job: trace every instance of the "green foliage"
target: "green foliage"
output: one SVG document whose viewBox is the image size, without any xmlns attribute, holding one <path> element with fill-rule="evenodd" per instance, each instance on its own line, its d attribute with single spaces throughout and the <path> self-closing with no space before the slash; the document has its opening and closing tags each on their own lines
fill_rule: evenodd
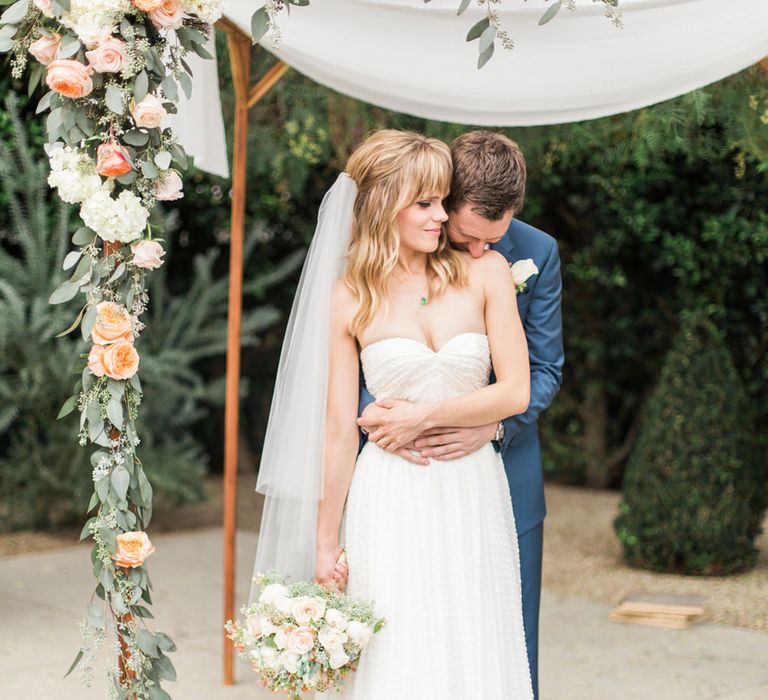
<svg viewBox="0 0 768 700">
<path fill-rule="evenodd" d="M 75 414 L 55 420 L 79 373 L 80 355 L 89 349 L 76 334 L 53 338 L 70 325 L 78 310 L 76 301 L 57 305 L 48 304 L 49 292 L 66 277 L 61 269 L 74 223 L 73 208 L 52 196 L 47 185 L 48 163 L 42 152 L 31 148 L 12 93 L 6 102 L 13 143 L 0 141 L 0 190 L 9 202 L 10 230 L 0 240 L 0 495 L 0 530 L 53 525 L 82 519 L 92 489 L 91 466 L 87 451 L 78 445 Z M 171 292 L 167 271 L 174 263 L 174 251 L 169 249 L 164 266 L 149 276 L 150 304 L 145 328 L 138 341 L 144 393 L 139 424 L 143 440 L 138 452 L 160 499 L 184 502 L 203 498 L 202 481 L 208 458 L 194 428 L 211 420 L 212 408 L 223 402 L 223 383 L 219 374 L 202 373 L 202 364 L 225 353 L 226 333 L 227 278 L 214 270 L 216 252 L 193 256 L 184 288 Z M 257 345 L 260 332 L 274 324 L 281 314 L 273 305 L 253 305 L 253 299 L 294 271 L 303 258 L 300 250 L 281 264 L 249 279 L 243 289 L 251 304 L 242 318 L 242 341 L 245 348 Z M 246 238 L 245 257 L 247 266 L 259 241 L 256 229 Z M 174 230 L 173 217 L 166 217 L 165 230 Z"/>
<path fill-rule="evenodd" d="M 624 483 L 624 498 L 615 524 L 628 563 L 640 567 L 685 574 L 726 574 L 752 566 L 756 556 L 755 544 L 765 503 L 765 464 L 757 458 L 751 408 L 721 333 L 702 311 L 687 316 L 665 363 L 656 389 L 648 404 L 639 437 L 630 459 Z"/>
</svg>

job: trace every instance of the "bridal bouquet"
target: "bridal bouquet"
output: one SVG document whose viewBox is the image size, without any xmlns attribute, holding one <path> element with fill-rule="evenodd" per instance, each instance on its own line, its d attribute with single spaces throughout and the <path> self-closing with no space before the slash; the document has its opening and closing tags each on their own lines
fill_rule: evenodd
<svg viewBox="0 0 768 700">
<path fill-rule="evenodd" d="M 353 599 L 342 593 L 329 590 L 319 584 L 305 582 L 288 584 L 286 578 L 272 573 L 258 576 L 256 580 L 262 592 L 257 602 L 241 609 L 245 621 L 228 621 L 225 627 L 240 655 L 250 661 L 263 686 L 274 692 L 284 692 L 296 700 L 302 692 L 313 691 L 323 692 L 341 686 L 347 673 L 355 670 L 360 656 L 373 636 L 385 623 L 385 619 L 376 617 L 371 603 Z"/>
</svg>

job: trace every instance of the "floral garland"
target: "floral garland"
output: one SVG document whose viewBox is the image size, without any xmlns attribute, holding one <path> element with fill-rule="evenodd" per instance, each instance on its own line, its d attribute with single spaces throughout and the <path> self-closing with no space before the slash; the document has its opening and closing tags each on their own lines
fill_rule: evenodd
<svg viewBox="0 0 768 700">
<path fill-rule="evenodd" d="M 76 248 L 66 256 L 63 266 L 72 275 L 50 295 L 50 304 L 66 303 L 80 293 L 86 298 L 76 319 L 60 337 L 80 328 L 83 340 L 91 342 L 79 381 L 57 417 L 80 410 L 79 443 L 98 446 L 91 456 L 94 491 L 80 539 L 93 538 L 91 559 L 97 584 L 81 626 L 84 642 L 67 675 L 79 664 L 84 682 L 90 685 L 97 648 L 106 651 L 110 698 L 170 699 L 160 682 L 177 678 L 167 653 L 176 649 L 168 635 L 148 629 L 152 586 L 144 560 L 155 550 L 145 531 L 152 516 L 152 489 L 136 451 L 140 441 L 134 426 L 142 396 L 138 372 L 140 356 L 134 344 L 145 325 L 139 320 L 148 303 L 144 275 L 163 264 L 161 239 L 153 239 L 150 213 L 157 202 L 182 198 L 180 170 L 186 168 L 186 152 L 163 122 L 168 113 L 175 113 L 179 87 L 189 96 L 192 88 L 191 71 L 183 57 L 190 51 L 211 59 L 204 46 L 214 23 L 222 14 L 222 0 L 0 0 L 7 8 L 0 17 L 0 51 L 10 53 L 13 78 L 22 79 L 29 62 L 28 94 L 42 86 L 45 91 L 37 106 L 37 114 L 47 112 L 47 152 L 51 169 L 48 181 L 64 201 L 79 205 L 83 224 L 71 239 Z"/>
</svg>

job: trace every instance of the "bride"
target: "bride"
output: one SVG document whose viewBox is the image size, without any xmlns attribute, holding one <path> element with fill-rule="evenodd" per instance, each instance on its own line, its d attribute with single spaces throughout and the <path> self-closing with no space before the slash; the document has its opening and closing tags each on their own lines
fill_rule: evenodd
<svg viewBox="0 0 768 700">
<path fill-rule="evenodd" d="M 340 697 L 350 700 L 403 700 L 528 699 L 533 697 L 524 637 L 518 548 L 512 505 L 502 460 L 489 443 L 463 458 L 414 464 L 395 452 L 434 426 L 477 426 L 524 412 L 529 399 L 528 353 L 508 263 L 493 250 L 476 259 L 450 247 L 442 224 L 447 218 L 442 205 L 452 177 L 450 151 L 443 142 L 410 132 L 384 130 L 373 133 L 359 146 L 322 204 L 317 231 L 300 281 L 283 348 L 257 488 L 266 495 L 256 566 L 340 586 L 354 597 L 375 600 L 377 613 L 387 618 L 387 626 L 371 641 Z M 366 443 L 359 455 L 358 408 L 361 365 L 367 389 L 383 406 L 399 398 L 398 420 L 385 444 Z M 488 384 L 492 366 L 497 381 Z"/>
</svg>

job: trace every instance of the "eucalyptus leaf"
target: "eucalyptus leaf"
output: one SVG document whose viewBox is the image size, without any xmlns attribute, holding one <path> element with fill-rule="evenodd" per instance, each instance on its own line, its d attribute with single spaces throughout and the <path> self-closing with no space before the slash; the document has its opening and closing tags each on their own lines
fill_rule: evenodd
<svg viewBox="0 0 768 700">
<path fill-rule="evenodd" d="M 126 469 L 122 465 L 118 465 L 113 470 L 111 476 L 111 482 L 114 489 L 119 498 L 124 499 L 126 495 L 130 481 L 130 476 Z"/>
<path fill-rule="evenodd" d="M 67 270 L 71 268 L 75 265 L 82 255 L 82 251 L 72 251 L 68 253 L 64 260 L 62 268 L 65 270 Z"/>
<path fill-rule="evenodd" d="M 117 429 L 122 431 L 124 418 L 123 413 L 123 408 L 121 400 L 110 399 L 107 405 L 107 415 L 109 420 Z"/>
<path fill-rule="evenodd" d="M 164 690 L 160 687 L 156 685 L 148 687 L 148 694 L 149 700 L 172 700 L 172 697 Z"/>
<path fill-rule="evenodd" d="M 98 494 L 94 492 L 91 497 L 88 508 L 86 512 L 91 512 L 100 502 Z"/>
<path fill-rule="evenodd" d="M 48 91 L 40 100 L 36 108 L 36 115 L 50 108 L 52 99 L 56 93 L 53 91 Z"/>
<path fill-rule="evenodd" d="M 142 394 L 142 390 L 141 385 L 138 374 L 134 374 L 128 381 L 130 385 L 137 393 Z"/>
<path fill-rule="evenodd" d="M 154 179 L 159 176 L 159 171 L 157 167 L 152 163 L 148 161 L 140 161 L 139 166 L 144 176 L 149 179 Z"/>
<path fill-rule="evenodd" d="M 115 531 L 108 527 L 100 527 L 99 530 L 99 535 L 104 542 L 110 550 L 113 553 L 117 551 L 117 535 Z"/>
<path fill-rule="evenodd" d="M 479 55 L 477 68 L 479 69 L 483 67 L 491 57 L 493 55 L 495 46 L 494 43 L 491 43 L 484 52 L 483 50 Z"/>
<path fill-rule="evenodd" d="M 558 0 L 550 6 L 547 9 L 544 13 L 540 18 L 538 22 L 540 26 L 545 24 L 555 17 L 555 16 L 561 8 L 562 4 L 561 0 Z"/>
<path fill-rule="evenodd" d="M 156 632 L 155 637 L 157 644 L 160 649 L 165 652 L 169 652 L 176 651 L 176 645 L 173 641 L 167 634 L 160 632 Z"/>
<path fill-rule="evenodd" d="M 149 87 L 149 80 L 146 71 L 142 70 L 136 77 L 134 84 L 134 98 L 137 103 L 141 101 L 147 95 Z"/>
<path fill-rule="evenodd" d="M 139 629 L 136 637 L 139 648 L 146 654 L 154 658 L 158 658 L 160 653 L 158 650 L 153 633 L 145 629 Z"/>
<path fill-rule="evenodd" d="M 112 592 L 114 589 L 114 575 L 109 567 L 104 567 L 100 573 L 99 577 L 99 581 L 103 588 L 107 592 Z"/>
<path fill-rule="evenodd" d="M 104 629 L 105 623 L 104 609 L 102 605 L 98 603 L 93 602 L 89 604 L 87 611 L 87 617 L 89 624 L 97 629 Z"/>
<path fill-rule="evenodd" d="M 77 654 L 74 660 L 70 666 L 68 670 L 63 677 L 64 679 L 71 674 L 71 673 L 77 666 L 83 657 L 84 653 L 81 648 Z"/>
<path fill-rule="evenodd" d="M 112 84 L 107 87 L 105 95 L 105 100 L 108 107 L 111 111 L 118 115 L 122 115 L 124 111 L 124 108 L 122 96 L 122 91 L 116 85 Z"/>
<path fill-rule="evenodd" d="M 188 100 L 191 96 L 192 92 L 192 81 L 190 77 L 187 73 L 181 73 L 179 80 L 181 84 L 182 89 Z"/>
<path fill-rule="evenodd" d="M 161 83 L 164 95 L 170 100 L 175 101 L 178 99 L 178 87 L 176 82 L 172 76 L 168 75 L 163 79 L 162 83 Z"/>
<path fill-rule="evenodd" d="M 461 15 L 469 6 L 471 2 L 471 0 L 461 0 L 461 2 L 457 12 L 457 15 Z"/>
<path fill-rule="evenodd" d="M 92 230 L 87 227 L 83 226 L 78 229 L 73 236 L 72 239 L 73 244 L 78 245 L 87 245 L 93 242 L 96 235 Z"/>
<path fill-rule="evenodd" d="M 172 144 L 170 147 L 170 151 L 172 155 L 174 161 L 178 164 L 183 168 L 186 169 L 187 165 L 187 157 L 185 152 L 183 148 L 178 144 Z"/>
<path fill-rule="evenodd" d="M 206 47 L 195 42 L 192 46 L 193 50 L 196 54 L 204 59 L 214 59 L 213 55 L 208 51 Z"/>
<path fill-rule="evenodd" d="M 100 501 L 104 504 L 107 500 L 109 491 L 109 480 L 106 476 L 99 479 L 94 482 L 95 489 Z"/>
<path fill-rule="evenodd" d="M 60 419 L 70 414 L 77 406 L 78 400 L 78 396 L 70 396 L 65 402 L 57 415 L 57 419 Z"/>
<path fill-rule="evenodd" d="M 154 163 L 162 170 L 166 170 L 170 167 L 172 156 L 169 151 L 161 151 L 156 153 L 154 157 Z"/>
<path fill-rule="evenodd" d="M 115 591 L 111 598 L 113 606 L 116 612 L 120 615 L 126 615 L 129 611 L 126 605 L 121 593 Z"/>
<path fill-rule="evenodd" d="M 43 73 L 43 66 L 39 63 L 35 63 L 31 71 L 29 81 L 27 93 L 31 98 L 31 94 L 32 95 L 39 84 Z M 2 50 L 1 46 L 0 50 Z"/>
<path fill-rule="evenodd" d="M 72 34 L 67 34 L 62 38 L 57 57 L 57 59 L 62 59 L 69 58 L 75 54 L 80 49 L 81 43 L 77 36 Z"/>
<path fill-rule="evenodd" d="M 479 51 L 481 54 L 489 49 L 487 48 L 492 45 L 496 36 L 497 32 L 496 27 L 489 25 L 480 37 L 479 46 Z"/>
<path fill-rule="evenodd" d="M 158 670 L 160 678 L 169 681 L 176 681 L 177 678 L 176 671 L 170 659 L 166 655 L 162 655 L 153 663 Z"/>
<path fill-rule="evenodd" d="M 105 447 L 110 447 L 110 441 L 109 437 L 103 429 L 92 441 L 96 444 Z"/>
<path fill-rule="evenodd" d="M 10 38 L 0 38 L 0 52 L 7 52 L 11 50 L 15 45 L 15 41 Z"/>
<path fill-rule="evenodd" d="M 116 281 L 122 277 L 126 270 L 126 266 L 125 262 L 121 262 L 118 266 L 114 271 L 107 282 L 108 285 Z"/>
<path fill-rule="evenodd" d="M 89 340 L 91 336 L 91 332 L 95 324 L 97 313 L 97 309 L 95 305 L 86 310 L 81 326 L 81 333 L 84 340 Z"/>
<path fill-rule="evenodd" d="M 261 7 L 252 15 L 251 22 L 251 28 L 252 40 L 254 44 L 258 43 L 268 31 L 270 27 L 270 22 L 266 7 Z"/>
<path fill-rule="evenodd" d="M 138 175 L 134 169 L 130 171 L 117 177 L 117 181 L 124 185 L 129 185 L 137 179 Z"/>
<path fill-rule="evenodd" d="M 154 619 L 154 616 L 148 608 L 144 606 L 140 605 L 132 604 L 131 612 L 140 618 L 150 619 Z M 135 590 L 138 594 L 138 599 L 141 600 L 142 589 L 137 587 Z M 157 646 L 160 646 L 159 641 Z M 158 633 L 156 633 L 157 638 Z"/>
<path fill-rule="evenodd" d="M 146 145 L 149 139 L 149 137 L 147 133 L 138 129 L 130 129 L 123 135 L 123 139 L 127 144 L 138 147 Z"/>
<path fill-rule="evenodd" d="M 125 391 L 126 381 L 124 380 L 117 380 L 112 378 L 108 378 L 107 383 L 107 388 L 112 398 L 118 400 L 122 399 Z"/>
<path fill-rule="evenodd" d="M 29 0 L 21 0 L 13 5 L 0 15 L 0 23 L 7 24 L 13 24 L 17 23 L 25 17 L 29 6 Z"/>
<path fill-rule="evenodd" d="M 176 35 L 179 41 L 182 45 L 187 51 L 193 51 L 193 43 L 191 38 L 186 27 L 182 27 L 176 30 Z"/>
<path fill-rule="evenodd" d="M 80 323 L 86 308 L 88 308 L 86 304 L 80 311 L 75 319 L 69 327 L 65 330 L 57 334 L 55 337 L 62 337 L 67 335 L 75 330 Z M 61 415 L 58 417 L 62 417 Z"/>
<path fill-rule="evenodd" d="M 91 536 L 90 526 L 93 521 L 97 520 L 95 516 L 88 519 L 84 525 L 82 529 L 79 538 L 80 542 L 81 541 Z"/>
<path fill-rule="evenodd" d="M 466 42 L 472 41 L 479 38 L 482 34 L 490 25 L 490 21 L 488 17 L 484 17 L 471 27 L 466 37 Z"/>
<path fill-rule="evenodd" d="M 75 297 L 79 290 L 80 285 L 69 282 L 65 282 L 57 288 L 50 296 L 48 300 L 49 304 L 60 304 L 68 301 Z"/>
</svg>

